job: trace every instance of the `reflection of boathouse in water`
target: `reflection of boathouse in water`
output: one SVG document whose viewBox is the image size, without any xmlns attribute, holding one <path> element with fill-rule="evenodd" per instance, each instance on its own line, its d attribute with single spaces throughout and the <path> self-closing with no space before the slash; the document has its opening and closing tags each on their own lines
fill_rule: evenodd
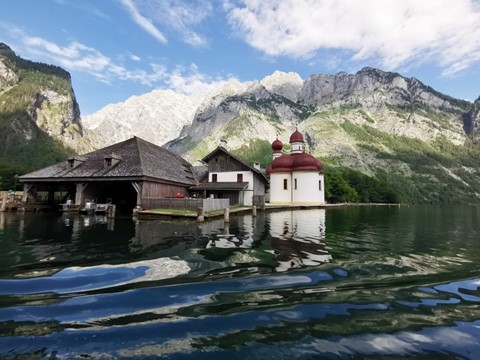
<svg viewBox="0 0 480 360">
<path fill-rule="evenodd" d="M 33 216 L 17 216 L 13 214 L 0 213 L 0 232 L 17 228 L 19 241 L 28 245 L 22 256 L 27 257 L 32 264 L 47 261 L 53 265 L 74 260 L 76 264 L 85 262 L 90 266 L 98 261 L 104 263 L 117 262 L 119 256 L 134 260 L 143 254 L 148 254 L 149 259 L 164 257 L 184 260 L 199 267 L 205 266 L 209 267 L 221 262 L 225 267 L 241 271 L 258 272 L 263 267 L 277 272 L 318 266 L 331 260 L 325 245 L 325 221 L 326 211 L 322 209 L 308 209 L 271 212 L 259 212 L 256 218 L 250 214 L 231 218 L 230 223 L 225 223 L 221 220 L 215 220 L 200 224 L 190 221 L 181 221 L 110 219 L 105 216 L 84 216 L 70 213 L 59 216 L 46 216 L 38 214 Z M 12 264 L 17 260 L 9 259 Z"/>
</svg>

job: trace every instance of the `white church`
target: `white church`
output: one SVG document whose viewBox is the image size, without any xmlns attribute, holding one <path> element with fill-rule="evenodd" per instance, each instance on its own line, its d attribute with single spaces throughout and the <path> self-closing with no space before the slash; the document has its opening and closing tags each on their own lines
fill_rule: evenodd
<svg viewBox="0 0 480 360">
<path fill-rule="evenodd" d="M 325 200 L 323 166 L 320 161 L 310 154 L 305 153 L 305 143 L 303 135 L 297 129 L 290 137 L 291 150 L 289 154 L 282 154 L 283 145 L 281 141 L 277 139 L 272 143 L 273 159 L 271 165 L 267 167 L 266 174 L 270 179 L 270 203 L 273 204 L 311 205 L 324 204 Z"/>
</svg>

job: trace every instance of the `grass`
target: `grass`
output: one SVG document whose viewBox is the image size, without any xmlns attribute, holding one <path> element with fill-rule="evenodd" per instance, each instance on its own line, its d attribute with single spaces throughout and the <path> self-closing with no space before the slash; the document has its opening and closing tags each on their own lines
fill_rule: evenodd
<svg viewBox="0 0 480 360">
<path fill-rule="evenodd" d="M 161 214 L 165 213 L 172 214 L 189 216 L 193 215 L 197 215 L 197 210 L 180 209 L 158 208 L 154 209 L 150 209 L 147 211 Z M 215 210 L 205 211 L 205 215 L 214 215 L 219 213 L 219 212 L 223 213 L 223 209 L 219 209 Z M 246 208 L 250 207 L 248 206 L 242 206 L 238 205 L 236 206 L 231 206 L 229 207 L 230 211 L 235 210 Z"/>
</svg>

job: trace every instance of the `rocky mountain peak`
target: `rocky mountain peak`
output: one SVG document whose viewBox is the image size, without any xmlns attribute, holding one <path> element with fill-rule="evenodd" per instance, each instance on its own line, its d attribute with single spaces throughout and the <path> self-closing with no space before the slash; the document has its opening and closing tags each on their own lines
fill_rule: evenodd
<svg viewBox="0 0 480 360">
<path fill-rule="evenodd" d="M 13 52 L 13 50 L 6 44 L 2 42 L 0 42 L 0 51 L 8 51 Z"/>
<path fill-rule="evenodd" d="M 304 82 L 300 75 L 296 73 L 292 72 L 287 73 L 279 71 L 275 71 L 272 75 L 267 76 L 259 82 L 264 86 L 269 92 L 280 95 L 290 100 L 295 101 L 297 100 L 299 92 L 303 86 Z"/>
</svg>

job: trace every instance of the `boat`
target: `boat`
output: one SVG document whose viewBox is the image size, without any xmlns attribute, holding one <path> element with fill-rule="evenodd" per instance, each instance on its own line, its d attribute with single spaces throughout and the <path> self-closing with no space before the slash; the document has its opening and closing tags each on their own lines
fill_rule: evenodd
<svg viewBox="0 0 480 360">
<path fill-rule="evenodd" d="M 93 200 L 87 200 L 84 207 L 80 210 L 80 213 L 85 214 L 91 215 L 94 214 L 96 209 L 97 209 L 97 205 L 95 201 Z"/>
<path fill-rule="evenodd" d="M 97 214 L 106 214 L 108 210 L 109 205 L 108 203 L 106 204 L 96 204 L 96 208 L 94 209 L 94 213 Z"/>
</svg>

